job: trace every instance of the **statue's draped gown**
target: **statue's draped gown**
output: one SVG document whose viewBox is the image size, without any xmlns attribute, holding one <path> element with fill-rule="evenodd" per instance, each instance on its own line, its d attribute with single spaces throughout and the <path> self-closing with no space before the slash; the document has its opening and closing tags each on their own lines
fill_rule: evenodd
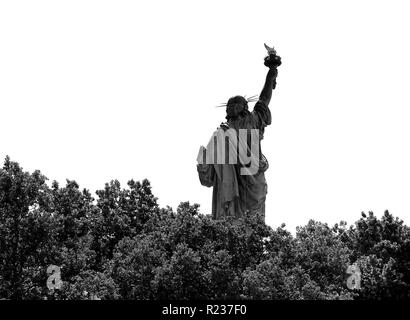
<svg viewBox="0 0 410 320">
<path fill-rule="evenodd" d="M 271 124 L 271 113 L 267 104 L 260 100 L 255 105 L 253 111 L 244 116 L 228 122 L 229 127 L 237 130 L 242 129 L 259 129 L 259 169 L 257 173 L 252 175 L 241 175 L 240 170 L 243 164 L 198 164 L 197 168 L 201 184 L 208 187 L 213 187 L 212 208 L 212 215 L 213 219 L 220 219 L 225 216 L 231 216 L 239 218 L 247 211 L 253 214 L 260 214 L 264 219 L 265 211 L 265 202 L 267 191 L 267 185 L 264 173 L 268 165 L 266 159 L 262 154 L 260 146 L 260 142 L 263 138 L 264 130 L 266 126 Z"/>
</svg>

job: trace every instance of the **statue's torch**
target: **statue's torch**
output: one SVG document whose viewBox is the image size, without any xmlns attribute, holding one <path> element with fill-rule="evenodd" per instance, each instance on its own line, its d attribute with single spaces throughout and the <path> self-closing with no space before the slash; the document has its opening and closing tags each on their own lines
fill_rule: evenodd
<svg viewBox="0 0 410 320">
<path fill-rule="evenodd" d="M 267 51 L 268 55 L 269 56 L 265 57 L 265 63 L 264 61 L 265 66 L 269 67 L 270 68 L 276 68 L 281 65 L 281 57 L 277 55 L 277 53 L 274 47 L 270 47 L 265 44 L 264 45 Z"/>
</svg>

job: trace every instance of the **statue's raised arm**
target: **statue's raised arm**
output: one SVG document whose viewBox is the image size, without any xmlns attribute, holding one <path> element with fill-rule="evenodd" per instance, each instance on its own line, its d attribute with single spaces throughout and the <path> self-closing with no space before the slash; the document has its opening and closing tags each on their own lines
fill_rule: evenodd
<svg viewBox="0 0 410 320">
<path fill-rule="evenodd" d="M 277 55 L 275 50 L 273 48 L 269 48 L 265 43 L 265 47 L 268 51 L 268 55 L 265 59 L 264 63 L 269 69 L 266 78 L 264 86 L 258 99 L 268 106 L 270 102 L 272 94 L 272 90 L 276 88 L 276 78 L 278 74 L 277 67 L 281 65 L 281 58 Z"/>
<path fill-rule="evenodd" d="M 265 57 L 264 62 L 265 66 L 269 68 L 263 88 L 259 96 L 259 98 L 253 109 L 252 115 L 254 119 L 254 127 L 261 130 L 261 137 L 263 137 L 263 132 L 265 127 L 271 124 L 271 114 L 270 110 L 268 106 L 270 102 L 272 96 L 272 92 L 276 85 L 276 79 L 278 75 L 278 71 L 277 69 L 281 64 L 281 59 L 273 48 L 269 48 L 265 43 L 265 46 L 268 50 L 268 56 Z"/>
</svg>

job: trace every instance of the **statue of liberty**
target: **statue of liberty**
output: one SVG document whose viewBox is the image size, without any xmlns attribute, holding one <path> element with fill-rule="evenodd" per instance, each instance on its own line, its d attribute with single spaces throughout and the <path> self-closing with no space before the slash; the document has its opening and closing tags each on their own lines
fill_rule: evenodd
<svg viewBox="0 0 410 320">
<path fill-rule="evenodd" d="M 275 50 L 265 45 L 269 55 L 264 59 L 264 65 L 269 68 L 264 85 L 259 97 L 255 96 L 247 99 L 243 96 L 233 96 L 222 106 L 226 108 L 226 122 L 222 123 L 212 137 L 206 148 L 201 147 L 198 157 L 197 170 L 201 184 L 208 187 L 213 187 L 212 206 L 212 219 L 220 219 L 227 216 L 239 218 L 246 212 L 257 215 L 264 219 L 265 215 L 265 203 L 267 192 L 267 185 L 264 172 L 268 169 L 268 162 L 261 151 L 260 144 L 264 134 L 265 127 L 271 124 L 271 113 L 268 107 L 271 99 L 273 89 L 276 87 L 277 69 L 281 64 L 281 58 L 277 55 Z M 248 102 L 256 102 L 252 111 L 248 111 Z M 252 163 L 256 165 L 256 170 L 250 170 Z M 236 157 L 239 150 L 239 157 Z"/>
</svg>

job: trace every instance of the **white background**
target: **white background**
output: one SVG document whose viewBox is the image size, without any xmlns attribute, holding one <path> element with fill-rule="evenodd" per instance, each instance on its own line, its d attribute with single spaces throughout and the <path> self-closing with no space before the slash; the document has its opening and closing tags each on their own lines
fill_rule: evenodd
<svg viewBox="0 0 410 320">
<path fill-rule="evenodd" d="M 0 1 L 0 157 L 10 156 L 27 170 L 39 169 L 48 177 L 64 184 L 66 178 L 73 179 L 93 192 L 112 179 L 118 179 L 124 187 L 128 180 L 148 178 L 161 206 L 170 205 L 175 209 L 180 201 L 198 202 L 203 213 L 211 212 L 211 190 L 200 185 L 196 170 L 196 157 L 200 145 L 207 143 L 210 135 L 225 118 L 225 109 L 213 107 L 237 94 L 251 96 L 261 91 L 267 70 L 263 65 L 264 42 L 274 45 L 282 59 L 277 86 L 270 105 L 273 117 L 272 125 L 266 129 L 262 150 L 271 164 L 266 174 L 268 189 L 266 220 L 273 228 L 285 221 L 289 231 L 313 218 L 331 224 L 343 220 L 352 223 L 360 218 L 360 212 L 371 210 L 379 217 L 386 208 L 409 224 L 410 220 L 409 84 L 410 58 L 408 1 L 206 1 L 15 1 Z"/>
</svg>

